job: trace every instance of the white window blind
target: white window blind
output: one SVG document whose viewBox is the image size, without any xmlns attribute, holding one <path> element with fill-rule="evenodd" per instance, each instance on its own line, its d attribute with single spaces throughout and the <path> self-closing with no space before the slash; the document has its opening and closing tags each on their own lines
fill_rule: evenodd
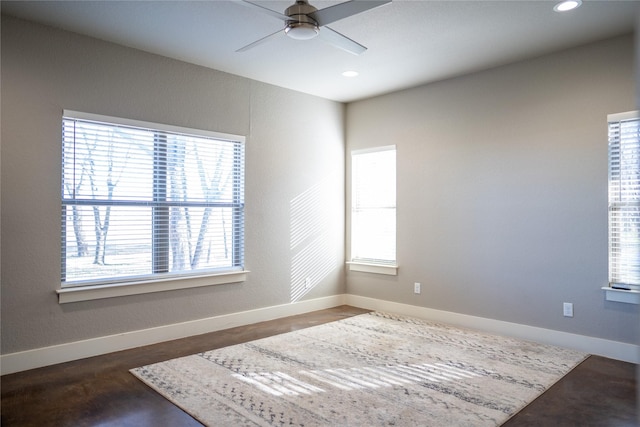
<svg viewBox="0 0 640 427">
<path fill-rule="evenodd" d="M 610 286 L 637 289 L 640 285 L 640 121 L 638 111 L 608 115 L 609 199 L 609 278 Z"/>
<path fill-rule="evenodd" d="M 63 287 L 70 286 L 133 281 L 170 276 L 239 270 L 243 269 L 244 219 L 244 138 L 235 136 L 118 119 L 66 112 L 62 124 L 62 194 L 61 279 Z"/>
<path fill-rule="evenodd" d="M 359 150 L 352 152 L 352 197 L 351 220 L 351 261 L 373 264 L 396 265 L 396 150 L 394 145 L 367 150 Z"/>
</svg>

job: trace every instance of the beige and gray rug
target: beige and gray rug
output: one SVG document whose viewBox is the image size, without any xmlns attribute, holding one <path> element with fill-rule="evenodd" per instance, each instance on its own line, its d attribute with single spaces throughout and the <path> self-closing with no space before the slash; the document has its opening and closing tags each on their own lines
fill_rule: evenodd
<svg viewBox="0 0 640 427">
<path fill-rule="evenodd" d="M 383 313 L 370 313 L 314 327 L 134 369 L 130 372 L 207 426 L 494 426 L 502 424 L 582 361 L 588 355 L 566 349 L 486 334 L 422 320 Z"/>
</svg>

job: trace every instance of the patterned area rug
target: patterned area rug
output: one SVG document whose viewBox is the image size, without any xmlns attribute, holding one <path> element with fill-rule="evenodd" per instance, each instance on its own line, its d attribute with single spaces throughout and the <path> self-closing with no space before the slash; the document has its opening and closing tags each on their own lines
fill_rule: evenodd
<svg viewBox="0 0 640 427">
<path fill-rule="evenodd" d="M 227 426 L 494 426 L 502 424 L 582 361 L 588 355 L 566 349 L 486 334 L 422 320 L 383 313 L 369 313 L 322 325 L 138 368 L 130 372 L 207 426 Z"/>
</svg>

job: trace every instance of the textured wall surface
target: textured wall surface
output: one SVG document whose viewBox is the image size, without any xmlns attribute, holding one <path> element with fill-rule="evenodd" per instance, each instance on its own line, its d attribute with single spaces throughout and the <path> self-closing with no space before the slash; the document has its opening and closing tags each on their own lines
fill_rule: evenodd
<svg viewBox="0 0 640 427">
<path fill-rule="evenodd" d="M 397 254 L 400 274 L 396 277 L 347 272 L 347 291 L 352 294 L 636 344 L 640 325 L 637 305 L 606 302 L 601 287 L 607 285 L 607 114 L 636 109 L 633 64 L 633 37 L 620 37 L 534 59 L 351 104 L 347 108 L 347 150 L 392 144 L 397 144 Z M 563 318 L 562 302 L 574 302 L 575 318 Z M 422 294 L 413 295 L 413 282 L 422 282 Z"/>
<path fill-rule="evenodd" d="M 2 354 L 292 302 L 344 293 L 344 105 L 254 81 L 19 20 L 3 17 L 2 26 L 2 323 Z M 246 202 L 245 259 L 250 279 L 240 283 L 60 305 L 54 291 L 60 287 L 60 207 L 61 119 L 63 109 L 120 117 L 246 136 Z M 311 277 L 311 288 L 300 289 L 306 277 Z"/>
</svg>

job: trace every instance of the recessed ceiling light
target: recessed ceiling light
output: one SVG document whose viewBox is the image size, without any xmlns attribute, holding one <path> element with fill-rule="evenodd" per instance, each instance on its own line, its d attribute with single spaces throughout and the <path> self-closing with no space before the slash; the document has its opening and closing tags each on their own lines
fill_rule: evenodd
<svg viewBox="0 0 640 427">
<path fill-rule="evenodd" d="M 345 77 L 356 77 L 360 74 L 356 71 L 350 70 L 346 71 L 345 71 L 341 74 Z"/>
<path fill-rule="evenodd" d="M 582 0 L 566 0 L 559 3 L 554 6 L 554 11 L 559 12 L 564 12 L 572 10 L 578 7 L 582 4 Z"/>
</svg>

